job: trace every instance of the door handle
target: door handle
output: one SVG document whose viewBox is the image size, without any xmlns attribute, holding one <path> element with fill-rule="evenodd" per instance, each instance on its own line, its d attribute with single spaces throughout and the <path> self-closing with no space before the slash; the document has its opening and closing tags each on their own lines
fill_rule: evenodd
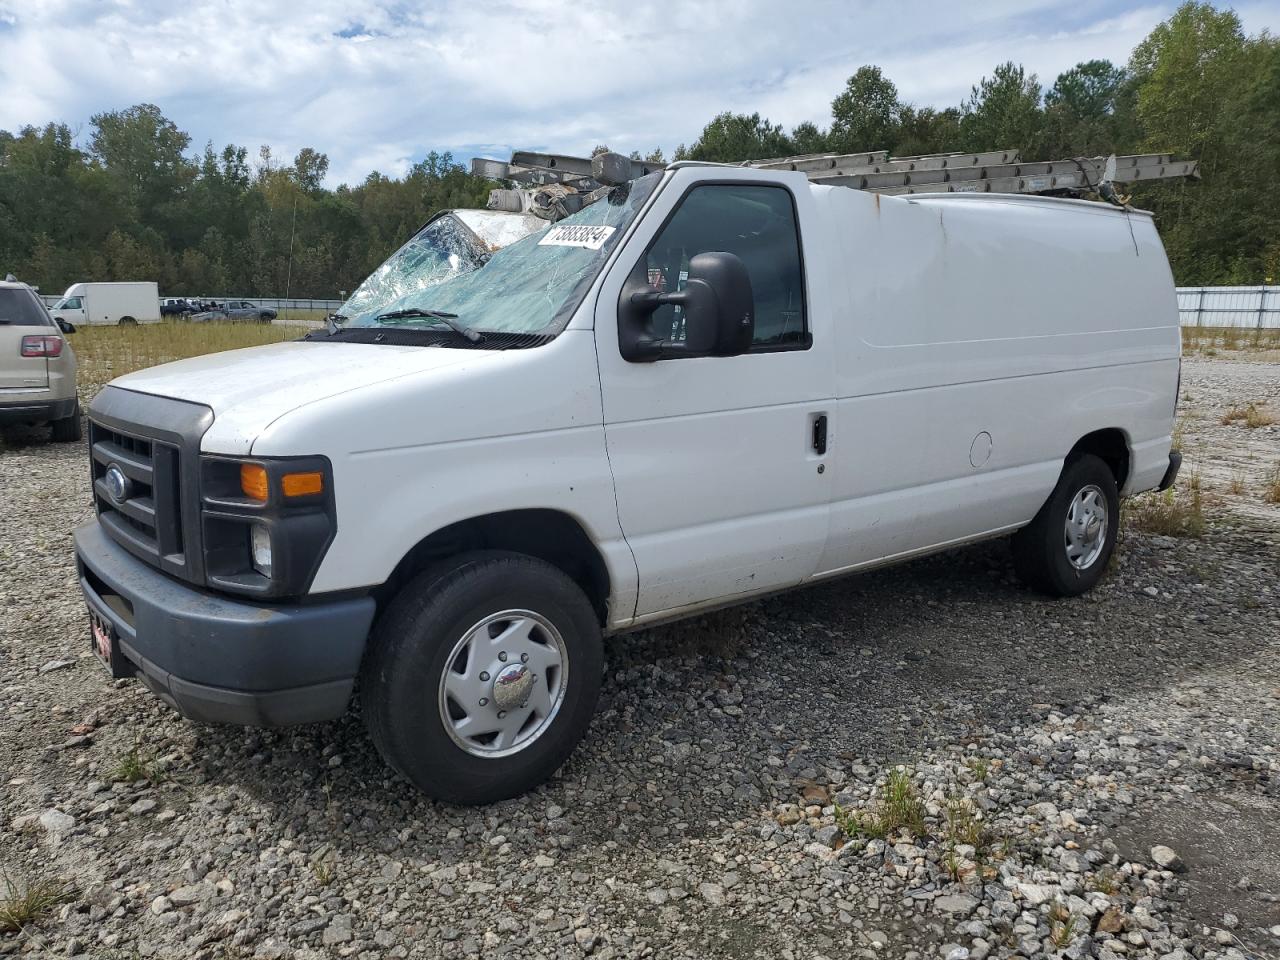
<svg viewBox="0 0 1280 960">
<path fill-rule="evenodd" d="M 828 422 L 827 415 L 821 414 L 815 417 L 813 421 L 812 434 L 812 448 L 815 453 L 819 455 L 824 455 L 827 451 L 827 444 Z"/>
</svg>

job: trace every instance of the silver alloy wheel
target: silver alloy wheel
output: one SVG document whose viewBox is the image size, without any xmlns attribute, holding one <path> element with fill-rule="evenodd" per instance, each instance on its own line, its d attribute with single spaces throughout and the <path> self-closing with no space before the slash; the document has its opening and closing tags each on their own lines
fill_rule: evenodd
<svg viewBox="0 0 1280 960">
<path fill-rule="evenodd" d="M 1106 498 L 1100 487 L 1090 484 L 1078 491 L 1068 507 L 1065 524 L 1065 547 L 1068 560 L 1076 570 L 1086 570 L 1094 564 L 1104 549 L 1108 532 L 1108 510 Z"/>
<path fill-rule="evenodd" d="M 551 725 L 564 699 L 568 677 L 568 653 L 559 631 L 546 618 L 528 610 L 507 610 L 490 615 L 463 633 L 448 657 L 439 683 L 438 700 L 442 723 L 455 744 L 472 756 L 495 758 L 511 755 L 529 746 Z"/>
</svg>

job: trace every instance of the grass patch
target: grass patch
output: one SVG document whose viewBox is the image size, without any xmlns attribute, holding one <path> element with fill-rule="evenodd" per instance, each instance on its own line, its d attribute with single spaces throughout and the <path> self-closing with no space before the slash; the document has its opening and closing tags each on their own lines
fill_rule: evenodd
<svg viewBox="0 0 1280 960">
<path fill-rule="evenodd" d="M 1228 484 L 1228 492 L 1234 495 L 1242 495 L 1246 489 L 1245 477 L 1241 471 L 1235 471 Z"/>
<path fill-rule="evenodd" d="M 1074 939 L 1077 931 L 1078 919 L 1072 915 L 1067 907 L 1061 904 L 1056 904 L 1051 908 L 1049 916 L 1051 922 L 1050 939 L 1054 946 L 1060 949 L 1067 947 Z"/>
<path fill-rule="evenodd" d="M 1121 889 L 1120 877 L 1112 867 L 1106 866 L 1096 873 L 1088 874 L 1085 880 L 1085 887 L 1086 891 L 1103 893 L 1109 895 L 1113 895 Z"/>
<path fill-rule="evenodd" d="M 913 837 L 925 834 L 925 809 L 911 776 L 904 768 L 895 768 L 889 772 L 884 788 L 879 799 L 874 806 L 863 810 L 847 811 L 837 805 L 835 811 L 835 822 L 849 838 L 883 839 L 900 830 L 905 830 Z"/>
<path fill-rule="evenodd" d="M 0 933 L 15 933 L 38 921 L 55 907 L 71 899 L 73 895 L 72 886 L 60 880 L 43 878 L 15 881 L 6 876 L 0 879 Z"/>
<path fill-rule="evenodd" d="M 306 331 L 302 328 L 285 324 L 255 324 L 163 322 L 159 324 L 145 324 L 125 326 L 81 326 L 69 339 L 77 355 L 79 388 L 83 400 L 88 400 L 104 385 L 119 376 L 167 362 L 229 350 L 297 339 Z"/>
<path fill-rule="evenodd" d="M 326 887 L 333 883 L 337 875 L 337 870 L 335 858 L 327 852 L 312 861 L 310 865 L 312 874 L 320 886 Z"/>
<path fill-rule="evenodd" d="M 971 757 L 963 761 L 977 782 L 985 783 L 990 775 L 991 769 L 991 763 L 988 759 L 979 757 Z"/>
<path fill-rule="evenodd" d="M 129 783 L 135 783 L 145 781 L 153 785 L 162 782 L 165 778 L 153 754 L 143 752 L 136 744 L 121 757 L 109 774 L 113 780 Z"/>
<path fill-rule="evenodd" d="M 960 796 L 951 796 L 945 804 L 947 838 L 951 844 L 972 846 L 976 849 L 987 846 L 988 839 L 985 824 L 978 818 L 976 808 L 970 799 Z"/>
<path fill-rule="evenodd" d="M 1280 504 L 1280 463 L 1277 463 L 1265 481 L 1263 496 L 1265 502 L 1273 504 Z"/>
<path fill-rule="evenodd" d="M 1247 354 L 1257 351 L 1265 352 L 1280 349 L 1280 329 L 1213 327 L 1183 327 L 1182 332 L 1182 343 L 1184 355 L 1190 355 L 1198 351 L 1207 356 L 1217 356 L 1218 348 Z"/>
<path fill-rule="evenodd" d="M 1236 422 L 1243 422 L 1249 429 L 1255 429 L 1275 424 L 1278 418 L 1270 412 L 1253 403 L 1249 403 L 1245 408 L 1233 406 L 1223 416 L 1220 421 L 1222 425 L 1229 425 Z"/>
<path fill-rule="evenodd" d="M 1125 515 L 1130 527 L 1147 534 L 1190 538 L 1200 538 L 1205 534 L 1207 526 L 1200 483 L 1198 474 L 1193 473 L 1184 489 L 1172 488 L 1161 493 L 1150 493 L 1133 498 L 1126 503 Z"/>
</svg>

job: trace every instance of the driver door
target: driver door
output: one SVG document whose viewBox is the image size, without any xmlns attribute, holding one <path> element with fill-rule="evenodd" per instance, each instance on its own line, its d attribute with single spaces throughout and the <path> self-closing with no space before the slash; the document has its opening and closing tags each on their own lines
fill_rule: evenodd
<svg viewBox="0 0 1280 960">
<path fill-rule="evenodd" d="M 815 572 L 827 538 L 830 467 L 827 451 L 834 435 L 834 367 L 829 348 L 832 306 L 826 291 L 815 286 L 808 271 L 825 269 L 825 254 L 805 237 L 815 212 L 804 175 L 743 170 L 710 179 L 706 167 L 677 170 L 636 227 L 602 285 L 594 313 L 607 449 L 614 476 L 620 522 L 635 559 L 639 577 L 636 623 L 801 583 Z M 707 250 L 733 253 L 746 264 L 756 306 L 754 340 L 748 353 L 729 357 L 678 357 L 649 362 L 627 362 L 619 352 L 618 311 L 623 285 L 641 269 L 655 289 L 671 293 L 687 282 L 689 259 Z M 652 314 L 654 335 L 678 342 L 682 337 L 681 309 L 668 304 Z"/>
</svg>

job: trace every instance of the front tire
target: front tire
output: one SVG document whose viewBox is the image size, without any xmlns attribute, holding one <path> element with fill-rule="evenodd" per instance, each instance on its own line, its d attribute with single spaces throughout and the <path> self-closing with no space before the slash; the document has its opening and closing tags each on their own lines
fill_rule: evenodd
<svg viewBox="0 0 1280 960">
<path fill-rule="evenodd" d="M 1115 478 L 1106 463 L 1095 455 L 1085 454 L 1068 461 L 1053 492 L 1031 523 L 1013 535 L 1013 550 L 1016 573 L 1023 582 L 1040 591 L 1058 597 L 1076 596 L 1093 588 L 1103 576 L 1114 549 L 1119 524 L 1119 499 Z"/>
<path fill-rule="evenodd" d="M 602 634 L 593 608 L 581 589 L 559 569 L 526 555 L 478 551 L 423 572 L 400 591 L 374 629 L 360 678 L 362 712 L 372 740 L 386 761 L 423 792 L 444 802 L 481 805 L 517 796 L 544 781 L 563 764 L 586 731 L 598 700 L 603 664 Z"/>
</svg>

